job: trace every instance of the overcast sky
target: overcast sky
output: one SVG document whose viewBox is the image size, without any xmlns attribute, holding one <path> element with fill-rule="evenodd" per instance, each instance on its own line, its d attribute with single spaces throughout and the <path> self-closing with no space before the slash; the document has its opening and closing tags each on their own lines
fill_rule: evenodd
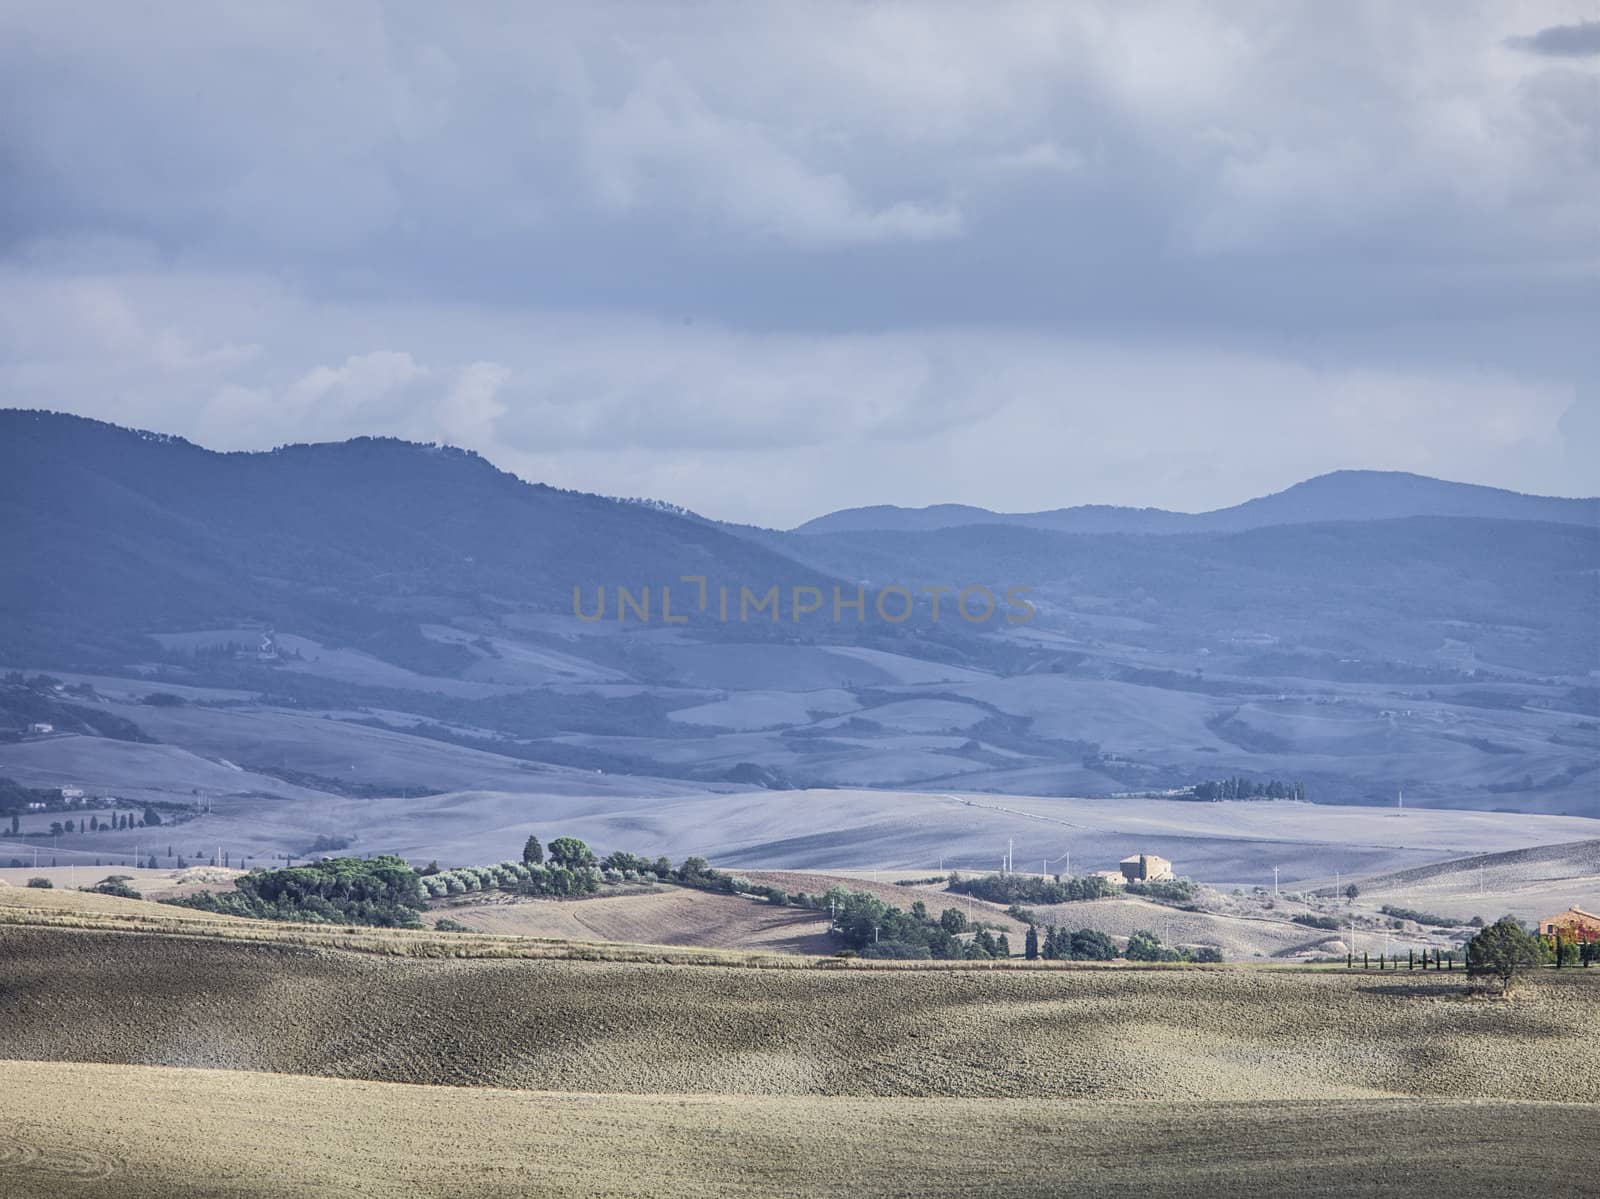
<svg viewBox="0 0 1600 1199">
<path fill-rule="evenodd" d="M 784 526 L 850 504 L 963 502 L 1019 511 L 1098 501 L 1205 510 L 1341 467 L 1396 468 L 1556 495 L 1600 493 L 1600 6 L 1587 2 L 868 4 L 646 4 L 80 3 L 0 0 L 0 404 L 72 411 L 234 449 L 380 433 L 466 445 L 527 478 L 609 494 L 655 496 L 724 518 Z"/>
</svg>

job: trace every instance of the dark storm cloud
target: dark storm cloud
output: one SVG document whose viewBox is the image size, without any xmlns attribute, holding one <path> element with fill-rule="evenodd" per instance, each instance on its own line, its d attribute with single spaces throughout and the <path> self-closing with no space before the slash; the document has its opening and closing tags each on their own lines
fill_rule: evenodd
<svg viewBox="0 0 1600 1199">
<path fill-rule="evenodd" d="M 1508 39 L 1508 45 L 1536 54 L 1559 57 L 1583 57 L 1600 55 L 1600 22 L 1585 21 L 1575 24 L 1554 26 L 1540 30 L 1531 36 Z"/>
</svg>

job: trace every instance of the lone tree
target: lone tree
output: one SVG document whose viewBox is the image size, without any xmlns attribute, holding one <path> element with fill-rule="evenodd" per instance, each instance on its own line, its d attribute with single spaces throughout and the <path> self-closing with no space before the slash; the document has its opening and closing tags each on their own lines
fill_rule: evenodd
<svg viewBox="0 0 1600 1199">
<path fill-rule="evenodd" d="M 1499 978 L 1503 993 L 1509 994 L 1520 972 L 1540 963 L 1540 949 L 1537 938 L 1525 931 L 1513 917 L 1505 916 L 1477 934 L 1467 945 L 1467 968 L 1470 976 Z"/>
<path fill-rule="evenodd" d="M 1037 960 L 1040 955 L 1039 937 L 1037 927 L 1029 924 L 1025 939 L 1025 959 L 1030 960 Z"/>
<path fill-rule="evenodd" d="M 966 931 L 968 922 L 965 912 L 958 908 L 951 907 L 944 910 L 941 915 L 940 920 L 941 927 L 948 933 L 954 935 Z"/>
<path fill-rule="evenodd" d="M 1354 883 L 1350 883 L 1344 890 L 1344 894 L 1348 901 L 1353 902 L 1360 895 L 1359 887 Z"/>
<path fill-rule="evenodd" d="M 582 840 L 571 837 L 559 837 L 551 841 L 549 848 L 550 859 L 553 863 L 573 870 L 595 865 L 597 860 L 593 852 Z"/>
<path fill-rule="evenodd" d="M 129 885 L 132 880 L 131 876 L 116 874 L 107 877 L 92 887 L 85 887 L 83 890 L 106 895 L 132 899 L 139 899 L 144 898 L 141 893 Z"/>
<path fill-rule="evenodd" d="M 535 865 L 542 864 L 544 859 L 544 849 L 536 836 L 530 835 L 523 848 L 522 855 L 523 862 L 528 865 Z"/>
</svg>

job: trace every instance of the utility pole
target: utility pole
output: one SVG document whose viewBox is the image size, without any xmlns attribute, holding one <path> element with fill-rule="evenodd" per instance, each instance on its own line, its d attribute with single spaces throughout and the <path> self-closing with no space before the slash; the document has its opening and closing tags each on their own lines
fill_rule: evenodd
<svg viewBox="0 0 1600 1199">
<path fill-rule="evenodd" d="M 1275 897 L 1279 895 L 1279 875 L 1280 867 L 1274 865 L 1273 869 L 1274 877 L 1274 895 Z"/>
<path fill-rule="evenodd" d="M 1006 858 L 1006 872 L 1010 873 L 1013 868 L 1014 838 L 1008 838 L 1008 848 Z"/>
<path fill-rule="evenodd" d="M 1403 802 L 1403 789 L 1400 789 L 1397 794 L 1398 804 L 1399 810 L 1403 810 L 1404 805 Z"/>
</svg>

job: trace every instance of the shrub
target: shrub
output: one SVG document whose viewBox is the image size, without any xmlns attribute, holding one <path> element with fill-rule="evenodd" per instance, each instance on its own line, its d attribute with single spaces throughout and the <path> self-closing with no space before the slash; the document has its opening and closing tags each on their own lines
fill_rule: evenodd
<svg viewBox="0 0 1600 1199">
<path fill-rule="evenodd" d="M 1177 879 L 1142 882 L 1129 882 L 1124 888 L 1124 893 L 1152 899 L 1161 902 L 1177 904 L 1190 902 L 1196 897 L 1197 886 L 1189 879 Z"/>
<path fill-rule="evenodd" d="M 1091 929 L 1082 929 L 1072 934 L 1070 941 L 1072 960 L 1112 960 L 1117 956 L 1114 942 L 1104 933 Z"/>
<path fill-rule="evenodd" d="M 82 888 L 83 891 L 102 894 L 131 899 L 142 899 L 142 894 L 130 886 L 131 876 L 121 875 L 111 875 L 91 887 Z"/>
<path fill-rule="evenodd" d="M 1129 961 L 1165 962 L 1182 960 L 1183 955 L 1179 951 L 1163 946 L 1157 936 L 1149 930 L 1138 930 L 1130 936 L 1124 954 Z"/>
<path fill-rule="evenodd" d="M 1116 888 L 1106 880 L 1096 876 L 1051 879 L 1040 876 L 1009 874 L 993 874 L 967 878 L 952 872 L 947 883 L 949 891 L 1003 904 L 1054 904 L 1106 898 L 1116 894 Z"/>
<path fill-rule="evenodd" d="M 28 888 L 45 889 L 52 889 L 53 885 L 52 881 L 45 877 L 37 876 L 29 879 L 26 884 Z"/>
<path fill-rule="evenodd" d="M 1457 919 L 1436 915 L 1421 911 L 1386 904 L 1381 907 L 1380 912 L 1400 920 L 1408 920 L 1418 924 L 1452 928 L 1461 926 L 1463 922 Z"/>
<path fill-rule="evenodd" d="M 1338 920 L 1333 917 L 1310 914 L 1299 914 L 1291 918 L 1293 922 L 1312 928 L 1323 930 L 1337 931 L 1341 926 Z"/>
<path fill-rule="evenodd" d="M 467 925 L 448 917 L 438 919 L 434 926 L 436 931 L 465 932 L 472 931 Z"/>
<path fill-rule="evenodd" d="M 1050 960 L 1109 961 L 1119 956 L 1117 947 L 1110 937 L 1100 931 L 1086 928 L 1073 932 L 1061 926 L 1051 926 L 1046 932 L 1040 947 L 1040 956 Z"/>
</svg>

